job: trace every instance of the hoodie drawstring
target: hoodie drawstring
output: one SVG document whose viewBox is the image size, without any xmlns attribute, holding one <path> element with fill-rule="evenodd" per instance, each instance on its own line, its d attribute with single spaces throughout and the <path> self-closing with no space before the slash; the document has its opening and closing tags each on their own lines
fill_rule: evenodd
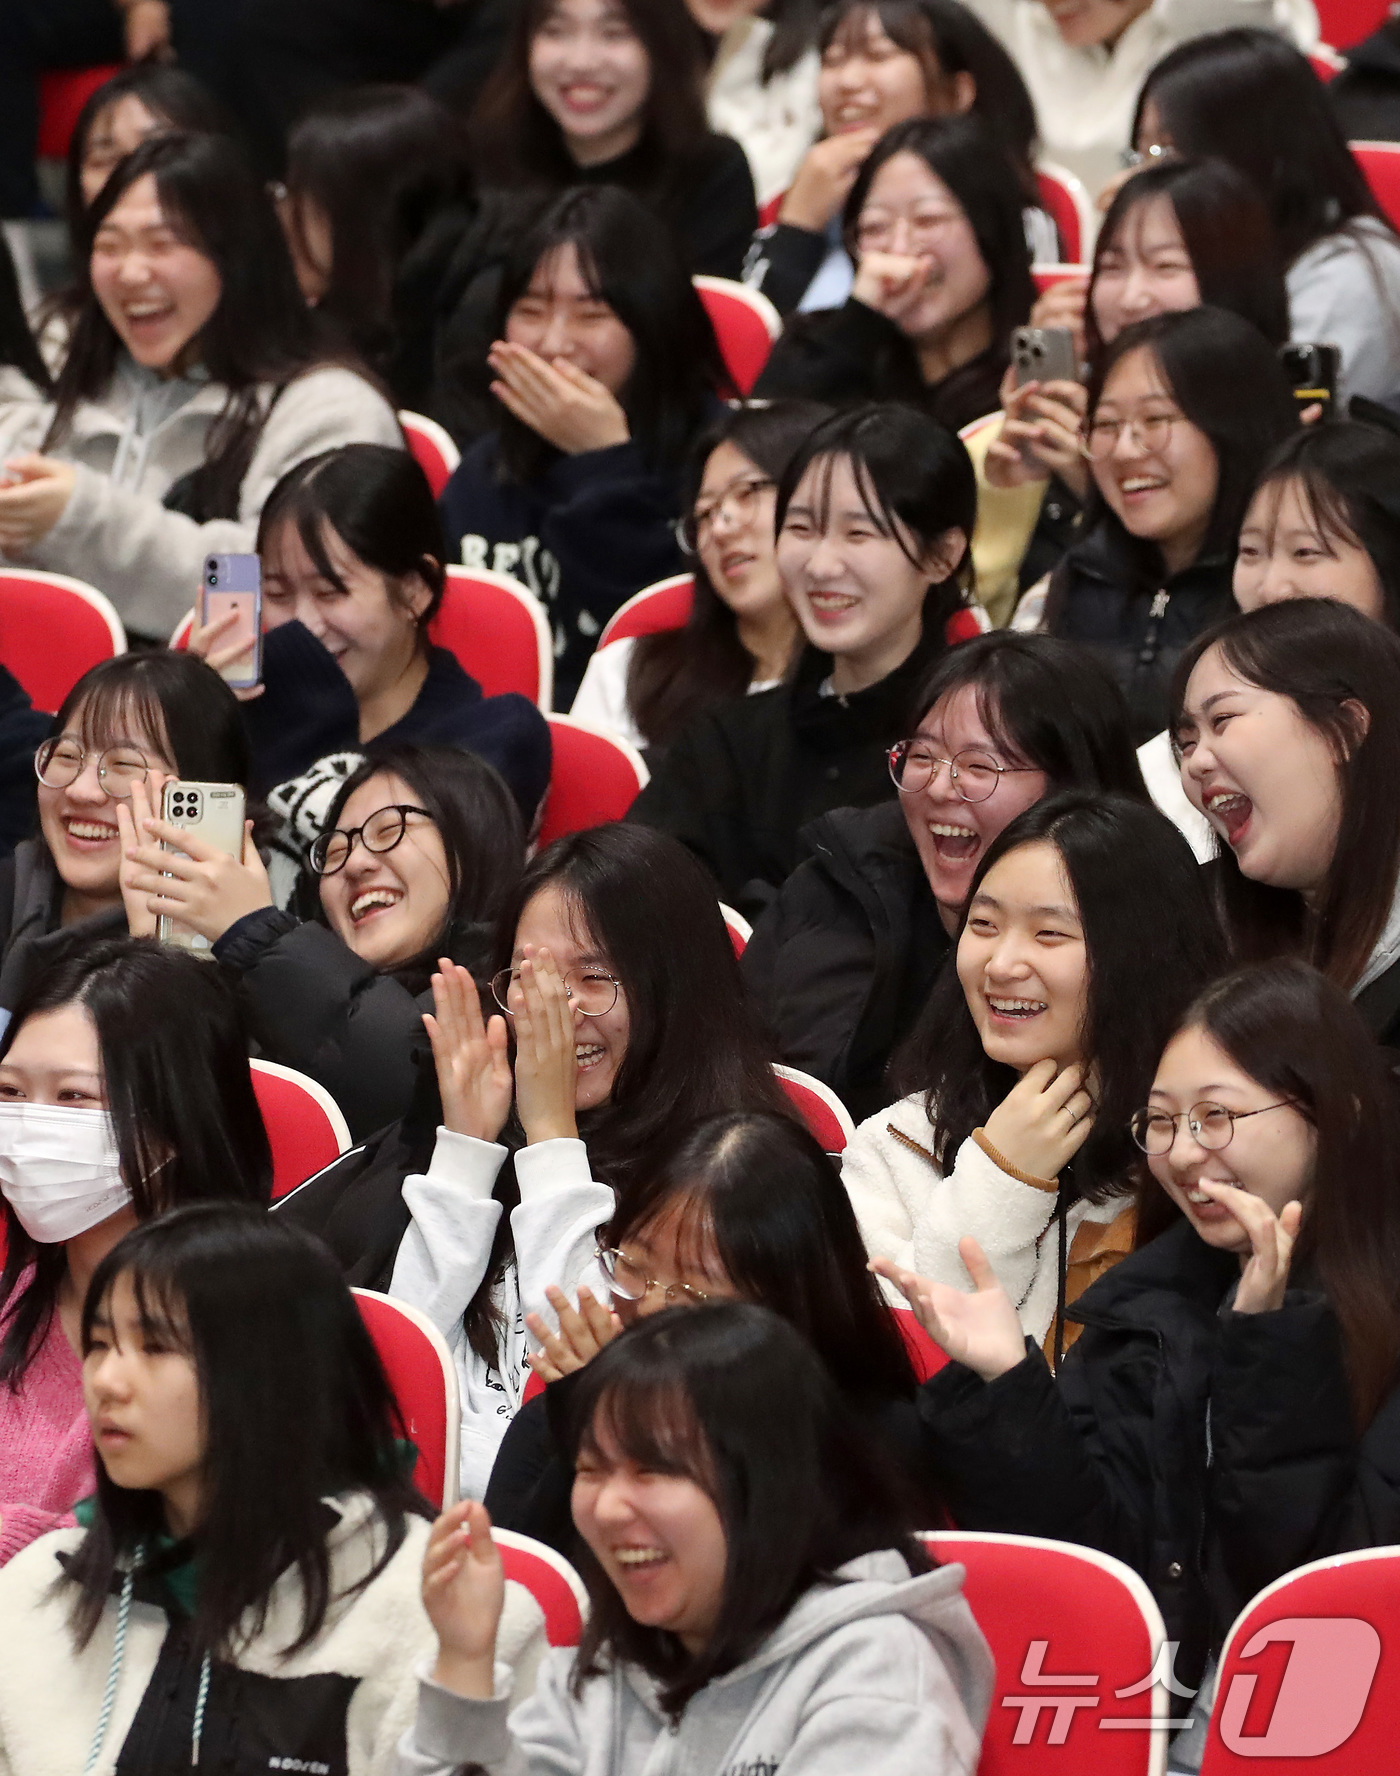
<svg viewBox="0 0 1400 1776">
<path fill-rule="evenodd" d="M 207 1651 L 202 1660 L 200 1679 L 193 1724 L 191 1768 L 197 1768 L 200 1763 L 200 1747 L 203 1724 L 211 1678 L 211 1658 Z"/>
<path fill-rule="evenodd" d="M 84 1776 L 90 1776 L 97 1762 L 110 1720 L 123 1661 L 125 1641 L 129 1619 L 136 1572 L 143 1560 L 144 1548 L 144 1544 L 138 1547 L 125 1575 L 120 1596 L 111 1663 L 99 1718 L 84 1769 Z"/>
<path fill-rule="evenodd" d="M 1056 1218 L 1058 1225 L 1057 1286 L 1053 1373 L 1058 1374 L 1064 1351 L 1067 1273 L 1067 1216 L 1068 1206 L 1067 1193 L 1061 1189 L 1056 1206 Z"/>
</svg>

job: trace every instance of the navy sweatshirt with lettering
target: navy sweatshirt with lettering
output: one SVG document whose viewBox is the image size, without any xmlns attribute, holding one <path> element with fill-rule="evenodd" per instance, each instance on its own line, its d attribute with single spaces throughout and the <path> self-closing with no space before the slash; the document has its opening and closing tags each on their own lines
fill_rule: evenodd
<svg viewBox="0 0 1400 1776">
<path fill-rule="evenodd" d="M 463 565 L 510 574 L 543 602 L 555 637 L 555 708 L 568 710 L 603 625 L 625 600 L 654 581 L 682 571 L 684 565 L 674 531 L 680 500 L 679 479 L 673 471 L 652 469 L 636 441 L 574 455 L 554 454 L 539 474 L 523 483 L 507 476 L 500 462 L 497 434 L 489 434 L 468 448 L 439 501 L 450 550 Z"/>
</svg>

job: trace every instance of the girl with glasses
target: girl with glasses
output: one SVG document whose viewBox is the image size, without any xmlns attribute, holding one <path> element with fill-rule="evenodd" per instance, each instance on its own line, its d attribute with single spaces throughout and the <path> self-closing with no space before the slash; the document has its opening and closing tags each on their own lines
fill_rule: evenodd
<svg viewBox="0 0 1400 1776">
<path fill-rule="evenodd" d="M 943 971 L 894 1070 L 894 1085 L 908 1095 L 859 1126 L 844 1155 L 843 1174 L 870 1254 L 959 1287 L 965 1276 L 958 1240 L 973 1233 L 998 1265 L 1016 1302 L 1024 1335 L 1043 1345 L 1053 1366 L 1076 1333 L 1065 1324 L 1065 1307 L 1132 1245 L 1131 1191 L 1138 1157 L 1127 1123 L 1143 1101 L 1162 1045 L 1187 1002 L 1224 962 L 1224 948 L 1199 868 L 1180 833 L 1156 809 L 1119 797 L 1077 789 L 1041 800 L 1011 823 L 988 849 L 973 881 L 956 939 L 954 966 Z"/>
<path fill-rule="evenodd" d="M 251 845 L 241 863 L 147 815 L 139 790 L 136 802 L 143 839 L 129 851 L 122 873 L 131 926 L 153 929 L 156 915 L 168 912 L 207 938 L 219 963 L 242 980 L 261 1053 L 316 1078 L 341 1105 L 353 1135 L 360 1139 L 407 1114 L 420 1070 L 430 1062 L 421 1017 L 432 1005 L 430 978 L 444 955 L 486 978 L 495 923 L 524 866 L 524 833 L 518 810 L 504 782 L 482 759 L 456 748 L 403 746 L 375 752 L 340 784 L 321 831 L 307 849 L 307 866 L 288 910 L 276 907 L 268 876 Z M 186 855 L 173 859 L 160 842 L 178 843 Z"/>
<path fill-rule="evenodd" d="M 1230 610 L 1234 542 L 1254 483 L 1267 457 L 1297 426 L 1297 408 L 1271 347 L 1249 323 L 1223 310 L 1201 307 L 1138 322 L 1118 333 L 1091 380 L 1081 445 L 1095 486 L 1081 536 L 1047 580 L 1027 594 L 1012 622 L 1083 643 L 1108 662 L 1129 701 L 1135 739 L 1141 745 L 1166 726 L 1166 688 L 1174 662 L 1195 635 Z"/>
<path fill-rule="evenodd" d="M 690 620 L 679 629 L 612 643 L 590 659 L 571 713 L 610 729 L 655 756 L 698 711 L 724 699 L 771 689 L 784 677 L 797 646 L 798 624 L 778 579 L 774 532 L 776 487 L 801 442 L 827 411 L 813 402 L 777 401 L 737 406 L 703 435 L 692 452 L 680 536 L 695 578 Z"/>
<path fill-rule="evenodd" d="M 1135 1250 L 1070 1310 L 1085 1330 L 1053 1382 L 1038 1353 L 1028 1353 L 1001 1267 L 970 1237 L 961 1244 L 974 1292 L 882 1264 L 954 1361 L 923 1390 L 919 1405 L 935 1462 L 961 1526 L 1080 1541 L 1126 1560 L 1152 1587 L 1177 1650 L 1174 1676 L 1210 1703 L 1209 1662 L 1242 1604 L 1289 1569 L 1335 1553 L 1393 1542 L 1400 1534 L 1400 1401 L 1394 1370 L 1400 1351 L 1400 1121 L 1385 1058 L 1343 991 L 1300 961 L 1251 967 L 1207 988 L 1175 1023 L 1135 1126 L 1148 1145 Z M 1177 1745 L 1172 1767 L 1196 1768 Z"/>
<path fill-rule="evenodd" d="M 184 654 L 142 650 L 104 661 L 84 675 L 67 695 L 33 761 L 38 803 L 37 831 L 0 864 L 0 1010 L 12 1009 L 28 978 L 69 931 L 88 936 L 125 934 L 128 929 L 119 879 L 123 841 L 120 819 L 144 784 L 156 798 L 166 777 L 248 784 L 248 747 L 233 693 L 203 662 Z"/>
<path fill-rule="evenodd" d="M 572 1287 L 593 1261 L 600 1226 L 655 1173 L 683 1125 L 731 1107 L 787 1113 L 746 1000 L 726 928 L 703 872 L 676 842 L 645 829 L 614 823 L 562 838 L 531 863 L 501 912 L 491 986 L 478 992 L 465 971 L 445 965 L 434 985 L 436 1004 L 430 1031 L 438 1090 L 425 1067 L 409 1114 L 282 1201 L 278 1208 L 328 1239 L 352 1281 L 387 1289 L 430 1314 L 454 1352 L 463 1404 L 461 1487 L 473 1497 L 483 1494 L 499 1442 L 529 1379 L 525 1312 L 548 1312 L 547 1285 Z"/>
</svg>

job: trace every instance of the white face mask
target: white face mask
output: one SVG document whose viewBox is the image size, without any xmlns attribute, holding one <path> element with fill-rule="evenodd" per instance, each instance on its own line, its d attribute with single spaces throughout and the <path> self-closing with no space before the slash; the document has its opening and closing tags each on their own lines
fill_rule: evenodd
<svg viewBox="0 0 1400 1776">
<path fill-rule="evenodd" d="M 119 1155 L 109 1114 L 97 1109 L 24 1103 L 0 1103 L 0 1188 L 29 1237 L 42 1245 L 63 1243 L 105 1221 L 130 1203 L 131 1196 L 121 1176 Z"/>
</svg>

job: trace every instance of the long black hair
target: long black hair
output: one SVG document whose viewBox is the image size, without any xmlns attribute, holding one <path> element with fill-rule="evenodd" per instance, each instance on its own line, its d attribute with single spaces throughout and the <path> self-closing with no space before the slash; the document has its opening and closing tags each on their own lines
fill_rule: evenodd
<svg viewBox="0 0 1400 1776">
<path fill-rule="evenodd" d="M 1211 985 L 1183 1012 L 1176 1032 L 1199 1028 L 1266 1091 L 1295 1105 L 1316 1132 L 1316 1159 L 1292 1266 L 1294 1274 L 1317 1276 L 1339 1323 L 1355 1423 L 1363 1431 L 1395 1384 L 1400 1348 L 1400 1113 L 1388 1060 L 1345 991 L 1296 958 L 1245 968 Z M 1149 1176 L 1143 1183 L 1136 1240 L 1139 1247 L 1181 1217 L 1165 1192 Z"/>
<path fill-rule="evenodd" d="M 390 774 L 400 777 L 430 816 L 442 842 L 448 867 L 448 898 L 443 924 L 418 955 L 388 971 L 415 995 L 426 991 L 440 956 L 449 955 L 483 977 L 500 913 L 518 883 L 525 863 L 525 832 L 515 798 L 497 772 L 477 755 L 452 746 L 406 744 L 371 752 L 343 783 L 327 816 L 326 828 L 336 826 L 350 797 L 371 779 Z M 314 877 L 303 882 L 307 911 L 321 923 L 327 922 Z"/>
<path fill-rule="evenodd" d="M 0 367 L 11 367 L 21 372 L 38 391 L 45 393 L 50 389 L 50 377 L 25 313 L 16 270 L 7 238 L 0 232 Z"/>
<path fill-rule="evenodd" d="M 1289 308 L 1281 250 L 1266 205 L 1252 181 L 1225 160 L 1166 160 L 1140 169 L 1118 189 L 1098 235 L 1085 314 L 1086 351 L 1091 365 L 1097 364 L 1104 347 L 1094 310 L 1093 291 L 1109 256 L 1116 252 L 1134 212 L 1163 197 L 1174 214 L 1197 283 L 1201 304 L 1229 311 L 1251 323 L 1274 348 L 1290 338 Z"/>
<path fill-rule="evenodd" d="M 1362 549 L 1370 557 L 1383 593 L 1383 621 L 1400 634 L 1400 440 L 1393 432 L 1370 424 L 1339 420 L 1325 425 L 1301 428 L 1270 458 L 1256 486 L 1255 495 L 1271 490 L 1278 499 L 1289 484 L 1296 486 L 1303 509 L 1325 543 L 1332 538 Z"/>
<path fill-rule="evenodd" d="M 970 886 L 969 908 L 989 873 L 1005 856 L 1025 845 L 1048 841 L 1057 853 L 1073 891 L 1086 946 L 1087 1000 L 1081 1047 L 1084 1064 L 1094 1068 L 1094 1127 L 1072 1166 L 1074 1194 L 1098 1203 L 1123 1192 L 1133 1181 L 1138 1156 L 1127 1129 L 1133 1112 L 1145 1101 L 1164 1044 L 1186 1004 L 1225 964 L 1225 948 L 1206 885 L 1190 848 L 1174 824 L 1154 808 L 1121 796 L 1077 789 L 1048 797 L 1018 816 L 989 847 Z M 960 1146 L 988 1117 L 1016 1083 L 1016 1071 L 987 1057 L 955 968 L 944 970 L 913 1033 L 893 1064 L 900 1093 L 924 1092 L 939 1166 L 949 1169 Z"/>
<path fill-rule="evenodd" d="M 420 651 L 428 651 L 427 628 L 440 607 L 446 584 L 446 542 L 438 508 L 425 473 L 408 451 L 370 443 L 356 443 L 337 447 L 300 461 L 278 479 L 259 515 L 257 552 L 266 558 L 272 551 L 277 532 L 285 525 L 292 525 L 318 576 L 345 594 L 349 590 L 326 548 L 326 529 L 332 530 L 355 556 L 387 578 L 390 602 L 400 603 L 398 583 L 413 574 L 424 582 L 431 596 L 416 618 Z"/>
<path fill-rule="evenodd" d="M 1228 669 L 1247 684 L 1290 698 L 1306 723 L 1327 741 L 1338 769 L 1341 818 L 1331 864 L 1313 909 L 1298 892 L 1257 882 L 1244 875 L 1232 849 L 1220 844 L 1214 872 L 1226 930 L 1238 961 L 1260 960 L 1287 953 L 1302 954 L 1339 986 L 1350 989 L 1360 977 L 1386 923 L 1400 877 L 1400 821 L 1395 807 L 1400 776 L 1400 636 L 1350 607 L 1329 599 L 1287 600 L 1229 618 L 1198 636 L 1179 658 L 1171 689 L 1171 730 L 1180 743 L 1186 689 L 1192 672 L 1208 651 L 1218 648 Z M 1355 718 L 1357 704 L 1367 713 L 1364 728 Z"/>
<path fill-rule="evenodd" d="M 650 746 L 668 742 L 700 709 L 721 698 L 745 694 L 753 677 L 754 661 L 739 638 L 735 614 L 715 590 L 699 556 L 693 560 L 694 595 L 690 618 L 684 627 L 638 638 L 628 667 L 626 700 L 638 729 Z M 710 455 L 726 442 L 743 455 L 763 474 L 777 484 L 804 438 L 830 412 L 824 405 L 797 399 L 736 404 L 700 436 L 692 450 L 684 495 L 684 510 L 694 507 Z"/>
<path fill-rule="evenodd" d="M 493 336 L 503 338 L 511 308 L 524 295 L 540 262 L 566 245 L 574 247 L 580 274 L 591 294 L 611 308 L 633 339 L 636 363 L 619 397 L 637 445 L 653 464 L 678 467 L 726 378 L 712 327 L 672 234 L 636 197 L 616 186 L 579 186 L 563 192 L 513 244 L 503 266 Z M 499 408 L 500 457 L 507 473 L 519 482 L 533 479 L 560 453 L 505 408 Z"/>
<path fill-rule="evenodd" d="M 520 918 L 531 901 L 547 888 L 559 892 L 581 939 L 600 952 L 626 995 L 629 1024 L 627 1047 L 607 1102 L 579 1114 L 594 1177 L 615 1190 L 620 1204 L 660 1170 L 680 1128 L 725 1110 L 793 1114 L 771 1068 L 769 1049 L 746 994 L 712 881 L 691 853 L 673 837 L 642 825 L 611 823 L 560 837 L 529 864 L 501 913 L 492 972 L 511 966 Z M 495 1361 L 497 1322 L 489 1297 L 512 1250 L 509 1212 L 502 1214 L 485 1276 L 464 1315 L 467 1340 L 484 1360 Z M 508 1211 L 513 1205 L 514 1169 L 507 1167 L 497 1180 L 496 1193 Z M 501 1137 L 511 1147 L 523 1146 L 523 1134 L 514 1116 Z"/>
<path fill-rule="evenodd" d="M 193 1201 L 224 1200 L 266 1206 L 271 1197 L 271 1153 L 248 1067 L 248 1034 L 239 997 L 216 967 L 154 940 L 129 938 L 71 947 L 25 987 L 0 1043 L 1 1062 L 29 1018 L 79 1004 L 96 1028 L 105 1095 L 126 1186 L 139 1220 Z M 49 1331 L 66 1267 L 65 1247 L 32 1240 L 7 1202 L 4 1206 L 5 1255 L 0 1277 L 0 1380 L 16 1391 Z M 32 1264 L 33 1276 L 20 1294 L 20 1278 Z"/>
<path fill-rule="evenodd" d="M 672 1632 L 635 1623 L 586 1544 L 578 1557 L 590 1597 L 590 1611 L 574 1667 L 574 1690 L 618 1660 L 637 1666 L 661 1684 L 659 1703 L 674 1721 L 704 1686 L 744 1662 L 813 1585 L 832 1583 L 843 1564 L 869 1552 L 896 1550 L 915 1574 L 929 1570 L 932 1563 L 913 1535 L 914 1518 L 889 1468 L 810 1346 L 792 1326 L 765 1307 L 731 1301 L 698 1309 L 674 1309 L 641 1322 L 607 1347 L 578 1375 L 567 1403 L 566 1454 L 576 1464 L 600 1460 L 608 1444 L 650 1471 L 687 1477 L 711 1498 L 723 1526 L 727 1555 L 718 1618 L 708 1644 L 692 1656 Z"/>
<path fill-rule="evenodd" d="M 1191 38 L 1163 57 L 1150 71 L 1140 91 L 1132 138 L 1138 140 L 1144 108 L 1151 102 L 1175 152 L 1190 156 L 1212 156 L 1231 162 L 1264 195 L 1286 263 L 1354 219 L 1368 216 L 1390 231 L 1391 226 L 1347 144 L 1325 91 L 1306 57 L 1277 32 L 1256 28 L 1236 28 Z"/>
<path fill-rule="evenodd" d="M 665 1215 L 678 1212 L 677 1241 L 680 1250 L 698 1253 L 711 1246 L 739 1296 L 773 1309 L 810 1341 L 841 1390 L 855 1401 L 912 1397 L 916 1379 L 904 1341 L 870 1270 L 856 1217 L 836 1166 L 807 1129 L 789 1117 L 750 1112 L 727 1112 L 705 1119 L 680 1136 L 655 1173 L 620 1205 L 606 1233 L 609 1246 L 645 1236 Z"/>
<path fill-rule="evenodd" d="M 275 1584 L 294 1567 L 302 1589 L 301 1626 L 285 1655 L 307 1647 L 322 1630 L 329 1606 L 366 1588 L 403 1544 L 408 1514 L 431 1514 L 408 1478 L 400 1446 L 402 1422 L 372 1340 L 327 1248 L 306 1231 L 245 1206 L 205 1204 L 178 1209 L 127 1234 L 96 1268 L 82 1312 L 82 1349 L 86 1356 L 98 1331 L 109 1337 L 112 1291 L 123 1280 L 131 1285 L 143 1327 L 167 1348 L 188 1354 L 196 1369 L 204 1444 L 201 1513 L 194 1535 L 200 1583 L 189 1635 L 196 1652 L 228 1656 L 242 1623 L 256 1636 L 265 1625 Z M 166 1529 L 160 1494 L 116 1486 L 98 1461 L 95 1519 L 64 1573 L 75 1589 L 70 1618 L 76 1645 L 86 1646 L 108 1606 L 114 1575 L 144 1542 L 148 1546 Z M 325 1499 L 368 1493 L 376 1510 L 377 1559 L 347 1591 L 333 1593 Z"/>
<path fill-rule="evenodd" d="M 76 312 L 68 355 L 56 383 L 54 417 L 43 447 L 51 450 L 68 436 L 79 402 L 104 396 L 118 362 L 121 344 L 93 289 L 90 270 L 94 238 L 115 206 L 138 180 L 153 175 L 166 222 L 214 265 L 222 285 L 219 302 L 197 339 L 200 361 L 214 382 L 228 387 L 228 401 L 210 433 L 205 460 L 193 479 L 192 496 L 205 516 L 237 516 L 239 490 L 265 419 L 262 385 L 284 385 L 324 357 L 317 329 L 298 289 L 287 245 L 270 200 L 239 147 L 225 136 L 171 133 L 150 138 L 118 164 L 82 222 L 77 243 Z"/>
</svg>

